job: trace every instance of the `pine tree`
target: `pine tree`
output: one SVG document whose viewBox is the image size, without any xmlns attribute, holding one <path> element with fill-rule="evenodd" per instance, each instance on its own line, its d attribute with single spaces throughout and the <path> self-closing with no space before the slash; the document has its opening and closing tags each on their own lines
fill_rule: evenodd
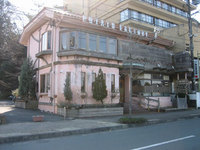
<svg viewBox="0 0 200 150">
<path fill-rule="evenodd" d="M 64 95 L 66 100 L 71 101 L 72 99 L 72 93 L 70 83 L 70 76 L 67 76 L 65 81 L 64 88 Z"/>
<path fill-rule="evenodd" d="M 101 101 L 102 105 L 103 103 L 103 99 L 107 97 L 107 93 L 105 79 L 103 77 L 103 72 L 100 68 L 99 71 L 97 78 L 96 76 L 94 83 L 93 81 L 93 90 L 92 88 L 93 94 L 93 98 L 97 100 L 97 101 Z"/>
<path fill-rule="evenodd" d="M 27 100 L 31 100 L 32 98 L 32 100 L 36 98 L 35 85 L 36 81 L 35 83 L 35 72 L 32 60 L 29 58 L 25 60 L 22 66 L 21 70 L 19 86 L 19 95 L 23 98 L 21 99 Z"/>
</svg>

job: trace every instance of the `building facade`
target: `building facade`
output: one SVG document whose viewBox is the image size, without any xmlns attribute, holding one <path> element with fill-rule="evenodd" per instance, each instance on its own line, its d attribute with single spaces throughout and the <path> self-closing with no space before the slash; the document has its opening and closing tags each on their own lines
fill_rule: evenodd
<svg viewBox="0 0 200 150">
<path fill-rule="evenodd" d="M 171 77 L 174 72 L 172 67 L 173 63 L 172 59 L 173 52 L 167 49 L 174 46 L 173 41 L 165 39 L 161 37 L 154 39 L 155 34 L 135 29 L 127 30 L 126 27 L 115 23 L 74 14 L 58 9 L 45 8 L 25 27 L 19 43 L 27 46 L 27 57 L 31 57 L 37 70 L 37 77 L 39 108 L 41 110 L 57 113 L 57 106 L 65 100 L 64 95 L 64 85 L 66 77 L 70 77 L 70 84 L 73 95 L 72 103 L 80 105 L 101 104 L 92 98 L 92 84 L 100 68 L 102 69 L 106 83 L 108 95 L 104 100 L 104 104 L 118 104 L 121 97 L 121 102 L 127 102 L 130 88 L 130 81 L 129 70 L 132 69 L 134 78 L 133 82 L 135 87 L 133 92 L 144 96 L 155 97 L 160 97 L 161 105 L 163 107 L 171 106 L 171 100 L 169 95 L 171 92 Z"/>
</svg>

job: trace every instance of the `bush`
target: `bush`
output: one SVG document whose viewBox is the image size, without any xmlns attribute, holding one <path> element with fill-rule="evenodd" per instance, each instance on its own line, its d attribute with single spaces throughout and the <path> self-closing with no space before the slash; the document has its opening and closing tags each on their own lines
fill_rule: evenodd
<svg viewBox="0 0 200 150">
<path fill-rule="evenodd" d="M 94 83 L 93 81 L 93 88 L 92 90 L 93 94 L 93 98 L 97 100 L 95 101 L 100 101 L 103 105 L 103 99 L 107 97 L 107 93 L 105 79 L 103 77 L 103 72 L 100 68 L 99 71 L 97 78 L 96 76 Z"/>
<path fill-rule="evenodd" d="M 123 117 L 125 118 L 120 118 L 119 121 L 120 123 L 127 124 L 142 124 L 147 122 L 147 119 L 143 118 L 137 118 Z"/>
<path fill-rule="evenodd" d="M 70 78 L 71 77 L 67 76 L 65 81 L 64 88 L 64 92 L 65 100 L 71 101 L 72 99 L 72 93 L 70 83 Z"/>
<path fill-rule="evenodd" d="M 19 95 L 20 95 L 22 99 L 26 100 L 33 99 L 33 100 L 36 99 L 36 94 L 35 90 L 36 82 L 35 75 L 36 73 L 34 69 L 33 61 L 29 58 L 25 60 L 21 68 L 20 78 L 19 85 Z"/>
</svg>

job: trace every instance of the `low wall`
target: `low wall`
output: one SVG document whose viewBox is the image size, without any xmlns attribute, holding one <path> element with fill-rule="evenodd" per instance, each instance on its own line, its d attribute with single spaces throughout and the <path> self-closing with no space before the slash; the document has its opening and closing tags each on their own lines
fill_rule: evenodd
<svg viewBox="0 0 200 150">
<path fill-rule="evenodd" d="M 38 101 L 27 101 L 27 102 L 22 100 L 19 100 L 15 101 L 15 107 L 19 108 L 28 109 L 38 109 Z"/>
<path fill-rule="evenodd" d="M 111 108 L 90 108 L 74 109 L 66 109 L 66 117 L 73 117 L 77 118 L 90 117 L 95 117 L 106 116 L 110 116 L 123 115 L 123 107 L 113 107 Z M 58 108 L 57 111 L 58 114 L 64 116 L 64 108 Z"/>
<path fill-rule="evenodd" d="M 18 100 L 20 101 L 15 101 L 15 107 L 20 108 L 24 108 L 25 110 L 26 106 L 26 102 L 24 101 L 22 101 Z"/>
</svg>

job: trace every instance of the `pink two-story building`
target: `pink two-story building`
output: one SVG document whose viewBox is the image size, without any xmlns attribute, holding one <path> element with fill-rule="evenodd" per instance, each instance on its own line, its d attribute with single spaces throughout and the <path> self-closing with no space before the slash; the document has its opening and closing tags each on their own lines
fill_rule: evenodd
<svg viewBox="0 0 200 150">
<path fill-rule="evenodd" d="M 64 85 L 66 77 L 70 76 L 70 82 L 73 95 L 72 103 L 81 105 L 100 104 L 92 96 L 92 84 L 100 68 L 102 69 L 106 83 L 108 95 L 104 100 L 104 104 L 118 104 L 120 101 L 120 92 L 121 94 L 121 102 L 125 102 L 128 96 L 130 78 L 128 78 L 126 73 L 129 68 L 126 67 L 126 59 L 128 55 L 136 56 L 132 65 L 133 73 L 136 73 L 141 70 L 141 78 L 145 81 L 146 76 L 150 85 L 156 73 L 162 75 L 162 79 L 169 83 L 169 71 L 166 71 L 169 64 L 171 66 L 171 53 L 166 48 L 172 46 L 172 41 L 167 40 L 160 38 L 154 39 L 154 35 L 140 30 L 119 26 L 115 24 L 92 18 L 86 18 L 86 17 L 73 14 L 57 9 L 45 8 L 39 12 L 25 28 L 20 39 L 20 43 L 27 46 L 27 57 L 31 57 L 37 70 L 37 81 L 38 89 L 37 93 L 39 102 L 39 109 L 42 110 L 57 113 L 57 105 L 63 101 L 65 101 L 64 94 Z M 155 53 L 158 56 L 163 54 L 162 59 L 158 60 L 161 67 L 166 68 L 164 72 L 154 69 L 159 66 L 149 57 Z M 156 96 L 160 96 L 161 103 L 163 107 L 171 105 L 169 96 L 160 95 L 158 91 Z M 152 54 L 145 53 L 146 48 L 152 50 Z M 152 91 L 150 96 L 155 96 L 156 92 Z M 162 81 L 155 80 L 157 85 Z M 132 41 L 132 45 L 128 43 Z M 167 62 L 163 62 L 164 58 Z M 144 63 L 140 63 L 142 59 Z"/>
</svg>

